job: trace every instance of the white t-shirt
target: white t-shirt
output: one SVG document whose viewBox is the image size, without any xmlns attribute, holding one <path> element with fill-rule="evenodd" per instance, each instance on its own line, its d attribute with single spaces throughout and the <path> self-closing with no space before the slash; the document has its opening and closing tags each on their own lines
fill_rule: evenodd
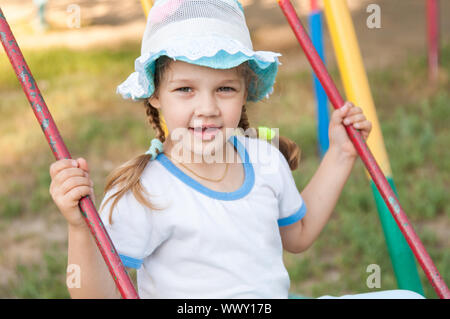
<svg viewBox="0 0 450 319">
<path fill-rule="evenodd" d="M 112 225 L 109 224 L 109 211 L 112 200 L 102 209 L 101 218 L 125 266 L 137 268 L 138 291 L 141 298 L 287 298 L 290 282 L 287 271 L 283 263 L 282 246 L 279 228 L 299 221 L 306 214 L 306 207 L 297 188 L 287 161 L 277 148 L 264 140 L 242 136 L 231 136 L 228 142 L 233 144 L 244 164 L 245 179 L 241 187 L 234 192 L 218 192 L 205 187 L 178 168 L 162 153 L 153 161 L 149 162 L 142 175 L 141 182 L 150 195 L 150 202 L 163 210 L 152 210 L 140 204 L 129 191 L 118 202 L 112 213 Z M 114 189 L 107 192 L 101 204 L 114 193 Z"/>
</svg>

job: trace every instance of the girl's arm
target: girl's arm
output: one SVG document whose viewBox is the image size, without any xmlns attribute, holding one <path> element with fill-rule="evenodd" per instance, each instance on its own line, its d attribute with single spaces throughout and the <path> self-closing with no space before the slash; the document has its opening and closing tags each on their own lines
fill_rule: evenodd
<svg viewBox="0 0 450 319">
<path fill-rule="evenodd" d="M 366 140 L 371 130 L 371 123 L 367 121 L 360 108 L 354 106 L 350 103 L 346 103 L 341 109 L 334 111 L 331 119 L 329 132 L 330 136 L 330 146 L 321 163 L 317 171 L 312 178 L 301 194 L 307 208 L 307 212 L 304 218 L 297 222 L 291 225 L 280 227 L 280 232 L 282 240 L 283 246 L 287 251 L 294 253 L 302 252 L 312 245 L 328 221 L 336 205 L 343 188 L 350 174 L 357 156 L 357 153 L 345 130 L 343 123 L 347 125 L 354 125 L 355 128 L 360 129 L 363 136 Z"/>
<path fill-rule="evenodd" d="M 325 155 L 317 171 L 312 178 L 301 194 L 307 209 L 306 215 L 299 221 L 293 224 L 286 226 L 280 228 L 284 248 L 291 253 L 299 253 L 308 249 L 320 233 L 329 219 L 337 203 L 340 194 L 350 174 L 354 161 L 353 159 L 346 158 L 342 158 L 337 150 L 330 148 Z"/>
<path fill-rule="evenodd" d="M 80 273 L 72 272 L 67 274 L 67 283 L 69 292 L 72 298 L 94 299 L 121 298 L 119 291 L 118 291 L 107 267 L 87 226 L 85 227 L 74 227 L 69 225 L 68 254 L 68 265 L 77 265 L 71 269 L 78 269 Z M 74 278 L 77 274 L 81 278 Z"/>
<path fill-rule="evenodd" d="M 54 201 L 61 213 L 68 223 L 68 263 L 67 284 L 69 292 L 72 298 L 120 298 L 120 295 L 116 289 L 114 282 L 90 232 L 88 227 L 81 214 L 78 204 L 80 199 L 89 194 L 95 204 L 95 198 L 93 188 L 93 183 L 89 176 L 89 168 L 85 159 L 80 158 L 76 160 L 64 159 L 54 162 L 50 167 L 50 175 L 52 179 L 49 191 Z"/>
</svg>

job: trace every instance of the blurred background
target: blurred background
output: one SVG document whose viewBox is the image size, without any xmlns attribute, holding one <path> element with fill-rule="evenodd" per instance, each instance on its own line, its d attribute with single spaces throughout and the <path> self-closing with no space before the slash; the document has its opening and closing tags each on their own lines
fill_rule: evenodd
<svg viewBox="0 0 450 319">
<path fill-rule="evenodd" d="M 134 70 L 134 61 L 140 54 L 140 42 L 146 22 L 140 0 L 48 0 L 44 11 L 38 12 L 39 0 L 2 0 L 0 4 L 53 117 L 72 157 L 83 157 L 88 161 L 95 187 L 97 209 L 101 201 L 106 177 L 113 168 L 146 151 L 154 133 L 148 124 L 142 104 L 123 100 L 114 90 Z M 428 78 L 426 19 L 426 0 L 348 0 L 397 188 L 400 202 L 419 236 L 446 283 L 450 284 L 450 202 L 449 198 L 450 180 L 450 87 L 448 78 L 450 69 L 450 1 L 440 1 L 440 67 L 437 80 L 431 83 Z M 65 283 L 67 260 L 67 225 L 49 195 L 49 167 L 55 160 L 4 51 L 0 53 L 0 220 L 0 298 L 69 298 Z M 332 217 L 317 241 L 308 251 L 297 255 L 285 253 L 285 263 L 291 276 L 291 292 L 305 296 L 338 295 L 393 289 L 397 286 L 369 182 L 366 177 L 362 162 L 358 161 L 348 181 Z M 250 124 L 279 128 L 281 134 L 294 140 L 303 150 L 299 169 L 293 172 L 299 191 L 304 188 L 320 163 L 317 143 L 315 99 L 310 66 L 275 0 L 242 0 L 255 49 L 281 52 L 281 65 L 274 92 L 269 100 L 248 105 Z M 327 66 L 340 91 L 344 94 L 327 26 L 324 20 L 324 42 Z M 381 28 L 367 28 L 367 6 L 374 3 L 381 7 Z M 369 264 L 378 264 L 381 270 L 381 288 L 368 288 L 366 281 L 370 274 L 366 270 Z M 309 1 L 293 1 L 305 27 L 309 10 Z M 418 268 L 425 294 L 429 298 L 438 298 L 419 266 Z"/>
</svg>

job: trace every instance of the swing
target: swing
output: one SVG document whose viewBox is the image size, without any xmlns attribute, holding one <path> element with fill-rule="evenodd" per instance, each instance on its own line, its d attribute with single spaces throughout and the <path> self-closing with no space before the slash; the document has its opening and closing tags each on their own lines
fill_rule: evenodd
<svg viewBox="0 0 450 319">
<path fill-rule="evenodd" d="M 433 287 L 441 298 L 450 298 L 450 292 L 420 240 L 414 231 L 398 201 L 395 193 L 359 132 L 351 126 L 347 126 L 346 130 L 366 167 L 376 187 L 394 219 L 401 230 Z M 1 9 L 0 10 L 0 29 L 1 41 L 36 116 L 52 149 L 54 155 L 57 160 L 71 157 L 64 143 L 48 110 L 44 100 L 18 46 Z M 81 199 L 79 204 L 83 215 L 95 239 L 99 249 L 123 298 L 130 299 L 135 299 L 139 297 L 106 231 L 90 198 L 88 196 Z M 292 28 L 310 63 L 335 109 L 344 106 L 344 101 L 327 71 L 320 57 L 304 29 L 289 0 L 278 0 L 278 3 Z M 141 0 L 145 9 L 144 1 L 149 5 L 150 1 Z"/>
</svg>

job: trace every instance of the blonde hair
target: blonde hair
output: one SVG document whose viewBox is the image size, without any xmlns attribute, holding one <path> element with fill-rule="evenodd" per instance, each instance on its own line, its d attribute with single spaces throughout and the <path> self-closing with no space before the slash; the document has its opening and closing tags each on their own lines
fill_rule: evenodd
<svg viewBox="0 0 450 319">
<path fill-rule="evenodd" d="M 117 186 L 118 190 L 105 201 L 100 210 L 111 200 L 114 199 L 110 209 L 109 223 L 112 224 L 112 210 L 122 196 L 123 196 L 130 190 L 139 203 L 153 210 L 162 210 L 154 205 L 143 195 L 150 196 L 141 183 L 140 178 L 145 168 L 150 161 L 151 155 L 142 154 L 114 169 L 107 177 L 106 183 L 104 191 L 104 196 L 110 190 Z M 300 149 L 296 143 L 288 138 L 281 136 L 277 136 L 278 140 L 279 149 L 286 159 L 291 170 L 297 170 L 300 158 Z M 152 106 L 147 98 L 144 103 L 148 120 L 155 132 L 155 137 L 163 143 L 166 138 L 162 127 L 158 110 Z M 157 94 L 158 89 L 165 72 L 173 60 L 165 56 L 161 56 L 156 62 L 155 73 L 154 77 L 155 93 Z M 246 61 L 237 68 L 240 75 L 244 77 L 246 84 L 247 92 L 250 85 L 255 85 L 257 77 Z M 245 104 L 242 109 L 241 117 L 237 127 L 242 129 L 245 135 L 250 127 Z M 256 130 L 256 136 L 258 136 L 258 130 Z"/>
</svg>

